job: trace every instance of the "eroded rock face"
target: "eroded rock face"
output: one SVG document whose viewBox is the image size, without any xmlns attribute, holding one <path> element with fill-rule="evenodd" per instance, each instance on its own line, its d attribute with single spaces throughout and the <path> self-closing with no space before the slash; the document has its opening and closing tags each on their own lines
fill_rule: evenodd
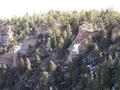
<svg viewBox="0 0 120 90">
<path fill-rule="evenodd" d="M 30 33 L 26 36 L 24 40 L 22 40 L 19 44 L 14 46 L 15 47 L 10 48 L 10 50 L 6 53 L 0 56 L 0 63 L 3 64 L 4 64 L 10 67 L 17 67 L 18 62 L 17 59 L 18 56 L 17 55 L 18 53 L 24 55 L 28 52 L 30 45 L 32 47 L 36 45 L 37 41 L 37 37 L 41 34 L 44 35 L 48 33 L 49 31 L 49 26 L 45 24 L 41 25 L 38 29 L 37 27 L 35 31 Z"/>
<path fill-rule="evenodd" d="M 119 35 L 120 37 L 120 27 L 116 27 L 112 30 L 112 34 L 111 39 L 114 43 L 116 39 Z"/>
<path fill-rule="evenodd" d="M 79 27 L 79 32 L 77 36 L 69 48 L 68 47 L 69 54 L 68 58 L 71 57 L 75 57 L 79 54 L 83 54 L 87 49 L 86 45 L 89 44 L 85 42 L 87 41 L 85 40 L 90 41 L 92 37 L 96 35 L 97 31 L 98 33 L 100 29 L 98 28 L 99 29 L 95 29 L 95 28 L 91 26 L 89 29 L 84 27 L 86 25 L 83 25 Z"/>
<path fill-rule="evenodd" d="M 13 31 L 12 31 L 14 28 L 14 26 L 8 25 L 0 25 L 0 46 L 8 46 L 10 44 L 13 39 Z"/>
<path fill-rule="evenodd" d="M 26 54 L 29 48 L 29 46 L 34 46 L 36 43 L 37 41 L 38 40 L 33 37 L 29 38 L 28 38 L 23 41 L 20 46 L 21 48 L 19 52 L 22 54 Z"/>
<path fill-rule="evenodd" d="M 11 48 L 8 52 L 2 55 L 0 55 L 0 64 L 4 64 L 10 67 L 17 67 L 17 63 L 18 63 L 17 59 L 17 55 L 18 51 L 22 48 L 18 45 L 15 45 L 15 46 Z"/>
</svg>

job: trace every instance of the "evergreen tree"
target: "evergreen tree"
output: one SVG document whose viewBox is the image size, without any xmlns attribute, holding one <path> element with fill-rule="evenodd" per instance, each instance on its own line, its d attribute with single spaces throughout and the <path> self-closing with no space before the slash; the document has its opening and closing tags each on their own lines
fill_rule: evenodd
<svg viewBox="0 0 120 90">
<path fill-rule="evenodd" d="M 30 58 L 26 58 L 26 63 L 25 61 L 26 66 L 26 70 L 28 70 L 28 71 L 32 69 L 31 67 L 31 63 L 29 59 Z"/>
<path fill-rule="evenodd" d="M 119 90 L 120 88 L 120 60 L 116 51 L 115 56 L 115 61 L 113 71 L 112 75 L 113 74 L 112 80 L 113 78 L 113 86 L 111 86 L 115 88 L 115 90 Z"/>
<path fill-rule="evenodd" d="M 60 30 L 56 28 L 53 29 L 53 35 L 54 33 L 56 37 L 59 37 L 60 35 Z"/>
<path fill-rule="evenodd" d="M 48 50 L 48 52 L 51 51 L 52 47 L 51 49 L 51 38 L 47 38 L 46 48 L 47 46 L 46 50 Z"/>
<path fill-rule="evenodd" d="M 41 62 L 41 55 L 39 49 L 37 48 L 35 52 L 35 56 L 36 64 L 40 64 Z"/>
<path fill-rule="evenodd" d="M 67 31 L 65 31 L 64 30 L 63 35 L 64 40 L 67 40 L 68 36 L 67 35 Z"/>
<path fill-rule="evenodd" d="M 61 37 L 63 36 L 61 36 L 58 41 L 58 54 L 61 59 L 64 53 L 64 47 L 65 43 L 63 38 Z"/>
<path fill-rule="evenodd" d="M 61 36 L 58 41 L 58 48 L 62 49 L 64 46 L 64 39 L 61 37 L 63 36 Z"/>
<path fill-rule="evenodd" d="M 57 67 L 55 63 L 52 61 L 50 61 L 50 71 L 53 72 L 55 71 Z"/>
<path fill-rule="evenodd" d="M 73 17 L 72 19 L 71 17 L 70 23 L 72 30 L 73 35 L 75 35 L 76 36 L 79 30 L 79 22 L 78 18 Z"/>
<path fill-rule="evenodd" d="M 52 30 L 49 30 L 48 35 L 48 36 L 52 36 Z"/>
<path fill-rule="evenodd" d="M 36 59 L 35 57 L 36 61 L 36 64 L 40 64 L 41 63 L 41 59 L 39 55 L 36 55 Z"/>
<path fill-rule="evenodd" d="M 98 45 L 95 45 L 93 53 L 96 55 L 97 54 L 100 52 L 100 49 Z"/>
<path fill-rule="evenodd" d="M 42 76 L 42 80 L 41 84 L 42 82 L 41 86 L 37 89 L 39 90 L 40 89 L 45 90 L 49 90 L 49 78 L 50 76 L 48 72 L 47 71 L 43 71 Z"/>
<path fill-rule="evenodd" d="M 67 24 L 67 31 L 66 29 L 68 39 L 70 39 L 72 35 L 72 30 L 70 24 Z"/>
<path fill-rule="evenodd" d="M 52 48 L 56 48 L 57 44 L 57 40 L 55 34 L 53 34 L 53 37 L 51 45 Z"/>
<path fill-rule="evenodd" d="M 97 73 L 97 79 L 96 77 L 97 85 L 97 90 L 100 90 L 111 89 L 112 81 L 111 75 L 112 77 L 111 73 L 110 64 L 106 61 L 104 62 L 100 65 L 98 70 Z"/>
<path fill-rule="evenodd" d="M 37 48 L 35 52 L 36 55 L 40 55 L 40 52 L 38 48 Z"/>
<path fill-rule="evenodd" d="M 20 60 L 20 69 L 22 75 L 25 71 L 25 62 L 22 57 Z"/>
</svg>

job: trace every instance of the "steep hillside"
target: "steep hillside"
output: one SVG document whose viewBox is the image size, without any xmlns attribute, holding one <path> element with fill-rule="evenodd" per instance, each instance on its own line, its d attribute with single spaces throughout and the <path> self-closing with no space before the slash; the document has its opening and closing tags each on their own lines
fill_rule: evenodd
<svg viewBox="0 0 120 90">
<path fill-rule="evenodd" d="M 11 26 L 14 28 L 9 29 L 12 33 L 13 40 L 4 39 L 0 39 L 0 40 L 8 43 L 4 45 L 0 41 L 0 90 L 119 90 L 120 88 L 120 46 L 120 13 L 112 10 L 108 10 L 99 12 L 100 11 L 92 10 L 94 11 L 76 12 L 77 11 L 71 12 L 50 11 L 44 15 L 38 15 L 36 14 L 32 16 L 25 15 L 24 17 L 19 17 L 13 18 L 9 20 L 1 20 L 0 24 L 4 27 Z M 0 38 L 9 37 L 9 33 L 7 32 L 3 33 L 0 27 L 1 32 L 0 33 Z"/>
</svg>

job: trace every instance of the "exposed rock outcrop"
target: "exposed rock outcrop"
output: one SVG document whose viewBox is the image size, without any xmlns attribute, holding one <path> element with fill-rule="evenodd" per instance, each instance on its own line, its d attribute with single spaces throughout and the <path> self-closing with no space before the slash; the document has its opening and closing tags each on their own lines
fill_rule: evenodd
<svg viewBox="0 0 120 90">
<path fill-rule="evenodd" d="M 86 26 L 84 23 L 83 25 L 79 27 L 79 31 L 77 36 L 74 40 L 71 45 L 68 49 L 69 53 L 68 58 L 69 61 L 69 58 L 73 58 L 79 55 L 84 53 L 87 49 L 86 45 L 87 45 L 94 35 L 95 36 L 100 30 L 101 29 L 91 26 L 91 25 L 90 23 L 90 28 L 86 28 L 85 26 Z"/>
<path fill-rule="evenodd" d="M 116 39 L 116 38 L 120 36 L 120 27 L 116 27 L 112 29 L 112 32 L 111 39 L 114 43 Z"/>
</svg>

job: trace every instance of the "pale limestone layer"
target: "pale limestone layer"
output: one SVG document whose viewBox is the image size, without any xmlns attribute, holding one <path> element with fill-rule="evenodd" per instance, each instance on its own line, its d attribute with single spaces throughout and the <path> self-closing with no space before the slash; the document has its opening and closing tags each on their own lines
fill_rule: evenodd
<svg viewBox="0 0 120 90">
<path fill-rule="evenodd" d="M 15 27 L 8 25 L 0 25 L 0 46 L 6 46 L 10 44 L 13 39 L 13 31 L 11 30 Z"/>
<path fill-rule="evenodd" d="M 111 41 L 112 39 L 113 43 L 116 39 L 116 38 L 120 36 L 120 27 L 116 27 L 112 29 Z"/>
<path fill-rule="evenodd" d="M 70 60 L 70 59 L 75 57 L 79 55 L 84 53 L 87 49 L 86 45 L 87 45 L 86 39 L 88 41 L 90 41 L 92 37 L 96 35 L 100 30 L 99 28 L 91 26 L 93 25 L 91 24 L 86 23 L 89 25 L 89 28 L 85 28 L 88 26 L 84 24 L 83 25 L 79 27 L 79 32 L 75 39 L 74 40 L 71 45 L 68 49 L 69 55 L 68 56 L 68 60 Z"/>
</svg>

